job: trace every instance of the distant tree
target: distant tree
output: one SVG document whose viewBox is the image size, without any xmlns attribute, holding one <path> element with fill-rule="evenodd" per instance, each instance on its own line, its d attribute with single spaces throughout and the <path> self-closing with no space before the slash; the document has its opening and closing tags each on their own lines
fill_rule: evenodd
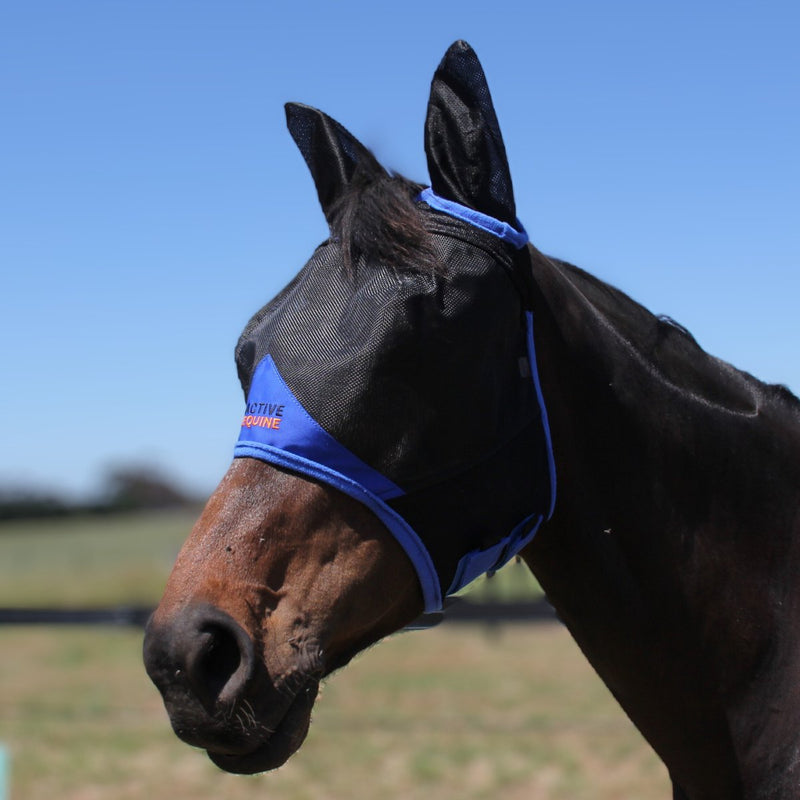
<svg viewBox="0 0 800 800">
<path fill-rule="evenodd" d="M 0 520 L 7 520 L 29 518 L 39 518 L 63 516 L 71 512 L 70 504 L 62 498 L 52 493 L 30 488 L 0 488 Z"/>
<path fill-rule="evenodd" d="M 157 468 L 149 465 L 120 465 L 110 468 L 105 479 L 105 490 L 103 494 L 103 503 L 110 510 L 157 509 L 180 507 L 191 504 L 194 499 L 181 489 Z"/>
<path fill-rule="evenodd" d="M 0 487 L 0 522 L 28 518 L 50 518 L 80 515 L 98 515 L 135 510 L 178 508 L 197 504 L 197 499 L 186 492 L 155 466 L 122 464 L 109 468 L 103 478 L 101 491 L 93 498 L 80 500 L 67 498 L 49 490 L 24 486 Z"/>
</svg>

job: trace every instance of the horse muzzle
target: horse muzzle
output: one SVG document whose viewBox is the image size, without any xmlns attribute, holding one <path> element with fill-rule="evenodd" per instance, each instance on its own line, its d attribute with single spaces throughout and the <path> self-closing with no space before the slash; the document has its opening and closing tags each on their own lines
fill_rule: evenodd
<svg viewBox="0 0 800 800">
<path fill-rule="evenodd" d="M 151 619 L 146 630 L 143 649 L 147 673 L 161 693 L 175 734 L 188 744 L 205 749 L 213 762 L 226 771 L 247 774 L 266 771 L 280 766 L 300 747 L 307 733 L 321 675 L 299 663 L 273 677 L 269 673 L 250 635 L 228 614 L 207 603 L 185 607 L 165 622 Z"/>
</svg>

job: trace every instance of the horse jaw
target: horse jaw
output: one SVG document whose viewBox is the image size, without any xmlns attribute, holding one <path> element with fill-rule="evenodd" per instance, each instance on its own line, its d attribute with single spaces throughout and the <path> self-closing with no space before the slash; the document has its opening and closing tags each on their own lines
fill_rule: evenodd
<svg viewBox="0 0 800 800">
<path fill-rule="evenodd" d="M 146 669 L 161 693 L 176 734 L 190 744 L 204 748 L 216 764 L 228 772 L 254 773 L 279 767 L 300 747 L 307 733 L 320 680 L 349 661 L 360 650 L 411 622 L 423 609 L 417 574 L 401 547 L 369 510 L 335 490 L 278 470 L 258 460 L 236 459 L 210 500 L 178 556 L 163 597 L 147 628 L 144 647 Z"/>
</svg>

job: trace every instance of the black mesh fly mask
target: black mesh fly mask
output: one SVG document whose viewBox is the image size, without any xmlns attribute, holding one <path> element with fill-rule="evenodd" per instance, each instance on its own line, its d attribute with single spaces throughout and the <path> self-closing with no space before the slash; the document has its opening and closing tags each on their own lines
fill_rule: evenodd
<svg viewBox="0 0 800 800">
<path fill-rule="evenodd" d="M 400 178 L 390 178 L 369 152 L 340 125 L 314 108 L 287 105 L 288 126 L 309 166 L 333 233 L 290 284 L 250 320 L 237 346 L 236 360 L 247 403 L 234 456 L 257 458 L 332 486 L 368 506 L 402 545 L 417 571 L 427 612 L 440 609 L 444 598 L 486 571 L 498 569 L 532 539 L 542 521 L 552 514 L 555 496 L 555 474 L 546 413 L 538 379 L 531 312 L 526 297 L 530 271 L 524 229 L 517 223 L 505 153 L 483 73 L 472 51 L 462 42 L 451 47 L 433 79 L 425 141 L 433 187 L 420 193 Z M 354 204 L 353 183 L 398 181 L 408 193 L 408 207 L 417 217 L 429 258 L 424 265 L 393 263 L 379 241 L 352 257 L 336 223 L 345 196 Z M 477 130 L 463 130 L 464 119 L 471 119 Z"/>
</svg>

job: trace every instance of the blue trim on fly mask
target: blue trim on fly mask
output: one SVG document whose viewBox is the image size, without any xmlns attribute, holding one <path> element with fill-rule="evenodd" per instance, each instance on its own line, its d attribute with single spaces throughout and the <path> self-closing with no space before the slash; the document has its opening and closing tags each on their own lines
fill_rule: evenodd
<svg viewBox="0 0 800 800">
<path fill-rule="evenodd" d="M 507 223 L 450 200 L 441 197 L 435 194 L 431 188 L 426 188 L 417 196 L 418 200 L 427 203 L 430 207 L 466 222 L 474 227 L 481 229 L 512 245 L 517 249 L 521 249 L 529 240 L 528 234 L 517 219 L 517 229 Z"/>
<path fill-rule="evenodd" d="M 383 475 L 366 464 L 336 440 L 315 421 L 293 394 L 281 376 L 271 356 L 267 354 L 258 365 L 252 377 L 239 439 L 234 449 L 234 457 L 252 457 L 299 473 L 329 484 L 370 508 L 398 541 L 411 560 L 419 578 L 426 611 L 436 611 L 442 608 L 441 583 L 429 553 L 417 534 L 399 514 L 387 505 L 386 501 L 403 495 L 404 491 Z"/>
<path fill-rule="evenodd" d="M 546 452 L 548 465 L 550 492 L 550 502 L 547 514 L 545 518 L 548 522 L 552 518 L 555 508 L 557 492 L 557 478 L 555 461 L 548 415 L 540 381 L 535 347 L 533 311 L 527 311 L 526 316 L 528 355 L 531 371 L 541 415 L 542 426 L 545 437 Z"/>
<path fill-rule="evenodd" d="M 528 357 L 541 415 L 542 428 L 544 432 L 549 475 L 550 493 L 550 501 L 546 518 L 540 514 L 533 514 L 518 524 L 509 535 L 490 547 L 480 550 L 474 550 L 466 554 L 459 560 L 454 578 L 445 595 L 453 594 L 484 573 L 496 572 L 533 540 L 542 522 L 551 518 L 554 512 L 556 496 L 556 475 L 550 428 L 539 378 L 535 350 L 533 330 L 533 312 L 527 311 L 526 317 Z"/>
</svg>

